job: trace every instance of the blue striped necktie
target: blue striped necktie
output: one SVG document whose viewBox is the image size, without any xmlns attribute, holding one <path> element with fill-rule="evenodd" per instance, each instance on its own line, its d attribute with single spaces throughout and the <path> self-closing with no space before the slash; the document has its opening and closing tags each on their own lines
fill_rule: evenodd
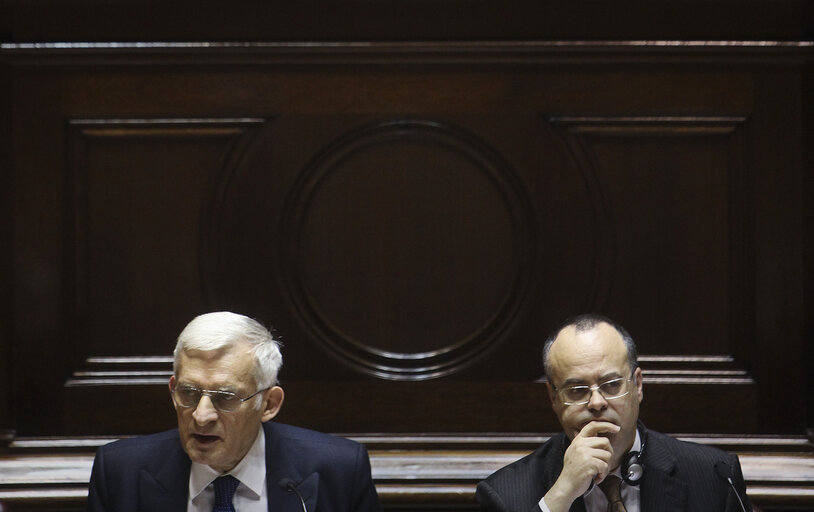
<svg viewBox="0 0 814 512">
<path fill-rule="evenodd" d="M 215 493 L 215 504 L 211 512 L 236 512 L 232 502 L 232 500 L 236 490 L 240 483 L 236 478 L 230 475 L 227 475 L 216 478 L 213 482 Z"/>
</svg>

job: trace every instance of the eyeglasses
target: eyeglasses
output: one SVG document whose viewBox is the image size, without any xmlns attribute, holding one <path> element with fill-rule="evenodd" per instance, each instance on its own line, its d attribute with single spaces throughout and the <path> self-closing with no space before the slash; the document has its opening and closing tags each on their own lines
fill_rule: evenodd
<svg viewBox="0 0 814 512">
<path fill-rule="evenodd" d="M 233 412 L 239 408 L 242 403 L 250 399 L 269 388 L 265 388 L 257 391 L 248 397 L 240 398 L 234 393 L 226 391 L 222 391 L 204 390 L 189 386 L 180 386 L 171 391 L 178 405 L 185 408 L 196 408 L 202 396 L 208 396 L 210 399 L 214 408 L 221 412 Z"/>
<path fill-rule="evenodd" d="M 614 400 L 626 396 L 630 391 L 628 384 L 631 380 L 632 376 L 627 378 L 622 377 L 613 379 L 594 386 L 581 385 L 571 386 L 557 390 L 565 406 L 576 405 L 584 405 L 590 402 L 593 392 L 598 390 L 601 396 L 606 400 Z"/>
</svg>

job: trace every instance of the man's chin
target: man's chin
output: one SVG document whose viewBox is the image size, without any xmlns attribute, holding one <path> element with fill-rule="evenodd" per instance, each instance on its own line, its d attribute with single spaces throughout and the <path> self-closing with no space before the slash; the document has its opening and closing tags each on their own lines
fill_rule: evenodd
<svg viewBox="0 0 814 512">
<path fill-rule="evenodd" d="M 193 462 L 210 465 L 213 458 L 215 456 L 220 444 L 218 440 L 207 440 L 203 441 L 196 439 L 193 437 L 185 444 L 187 454 Z"/>
<path fill-rule="evenodd" d="M 208 466 L 213 469 L 221 473 L 224 473 L 232 469 L 236 464 L 236 462 L 228 463 L 232 460 L 226 457 L 225 453 L 220 450 L 200 450 L 192 449 L 187 451 L 187 454 L 192 462 Z"/>
</svg>

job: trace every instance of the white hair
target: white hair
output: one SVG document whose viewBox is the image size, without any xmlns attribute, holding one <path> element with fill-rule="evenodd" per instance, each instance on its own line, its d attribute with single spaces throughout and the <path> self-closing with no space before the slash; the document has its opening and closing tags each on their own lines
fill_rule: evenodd
<svg viewBox="0 0 814 512">
<path fill-rule="evenodd" d="M 265 389 L 276 385 L 279 371 L 282 365 L 282 356 L 280 350 L 280 342 L 273 337 L 270 331 L 257 321 L 246 316 L 230 312 L 214 312 L 196 316 L 179 335 L 173 354 L 174 356 L 173 371 L 177 375 L 180 355 L 183 351 L 196 350 L 207 352 L 231 347 L 241 341 L 247 342 L 251 347 L 255 360 L 253 375 L 258 389 Z"/>
</svg>

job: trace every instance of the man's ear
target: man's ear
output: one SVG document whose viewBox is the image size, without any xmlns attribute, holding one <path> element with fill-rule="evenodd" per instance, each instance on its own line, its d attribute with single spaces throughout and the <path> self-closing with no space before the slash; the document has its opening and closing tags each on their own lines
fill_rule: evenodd
<svg viewBox="0 0 814 512">
<path fill-rule="evenodd" d="M 267 390 L 263 395 L 264 404 L 261 419 L 262 423 L 268 421 L 275 417 L 279 412 L 282 406 L 284 399 L 284 390 L 279 386 L 273 386 Z"/>
<path fill-rule="evenodd" d="M 555 404 L 556 391 L 555 391 L 553 386 L 547 378 L 546 382 L 546 386 L 548 393 L 549 398 L 553 407 Z"/>
<path fill-rule="evenodd" d="M 168 386 L 170 393 L 171 399 L 174 407 L 177 409 L 177 405 L 176 405 L 173 393 L 172 393 L 175 386 L 176 382 L 174 375 L 172 375 L 169 380 L 168 382 Z"/>
<path fill-rule="evenodd" d="M 634 377 L 637 389 L 638 399 L 639 404 L 643 399 L 643 379 L 642 374 L 641 367 L 637 367 L 634 373 Z"/>
</svg>

